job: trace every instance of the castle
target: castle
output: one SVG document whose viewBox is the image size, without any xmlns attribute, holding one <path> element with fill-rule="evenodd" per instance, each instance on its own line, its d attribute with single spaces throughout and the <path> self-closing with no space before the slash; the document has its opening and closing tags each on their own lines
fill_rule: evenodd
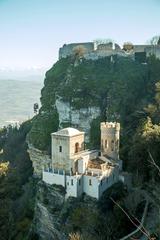
<svg viewBox="0 0 160 240">
<path fill-rule="evenodd" d="M 52 145 L 51 158 L 51 164 L 44 167 L 42 177 L 44 182 L 48 184 L 54 184 L 61 185 L 65 188 L 66 192 L 66 197 L 72 196 L 73 197 L 78 197 L 85 193 L 90 196 L 99 199 L 103 192 L 108 188 L 119 180 L 122 167 L 122 162 L 119 158 L 119 145 L 120 123 L 102 122 L 100 126 L 101 130 L 101 150 L 85 150 L 84 135 L 85 133 L 78 130 L 74 128 L 65 128 L 51 134 Z"/>
<path fill-rule="evenodd" d="M 125 43 L 122 49 L 118 44 L 114 44 L 111 42 L 98 44 L 95 42 L 78 43 L 64 44 L 59 50 L 59 59 L 64 58 L 65 58 L 72 55 L 77 51 L 81 51 L 83 52 L 83 56 L 85 59 L 89 59 L 96 60 L 99 58 L 103 58 L 104 57 L 117 55 L 118 56 L 129 57 L 135 60 L 140 56 L 142 62 L 144 61 L 145 63 L 145 58 L 151 55 L 155 55 L 156 57 L 160 59 L 160 40 L 159 42 L 158 40 L 157 45 L 150 45 L 152 44 L 144 45 L 134 45 L 130 43 Z"/>
</svg>

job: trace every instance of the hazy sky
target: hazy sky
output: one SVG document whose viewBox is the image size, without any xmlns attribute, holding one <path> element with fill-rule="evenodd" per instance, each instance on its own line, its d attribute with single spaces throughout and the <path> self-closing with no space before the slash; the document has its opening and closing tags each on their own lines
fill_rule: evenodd
<svg viewBox="0 0 160 240">
<path fill-rule="evenodd" d="M 5 67 L 21 68 L 32 67 L 43 67 L 48 68 L 57 60 L 58 54 L 58 50 L 64 43 L 88 41 L 91 41 L 97 38 L 113 38 L 117 43 L 121 44 L 126 41 L 130 41 L 134 43 L 144 43 L 153 36 L 160 34 L 160 0 L 0 0 L 0 68 Z"/>
</svg>

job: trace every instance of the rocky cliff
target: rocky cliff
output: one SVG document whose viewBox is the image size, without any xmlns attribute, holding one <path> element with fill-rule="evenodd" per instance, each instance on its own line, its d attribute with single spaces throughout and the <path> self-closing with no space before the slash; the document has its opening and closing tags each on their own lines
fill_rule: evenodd
<svg viewBox="0 0 160 240">
<path fill-rule="evenodd" d="M 29 235 L 29 239 L 50 240 L 50 239 L 55 240 L 67 240 L 70 232 L 74 231 L 73 221 L 75 226 L 81 222 L 81 217 L 83 217 L 87 210 L 88 214 L 89 212 L 88 218 L 92 216 L 92 214 L 96 214 L 97 208 L 96 200 L 88 197 L 83 197 L 79 199 L 70 198 L 65 201 L 65 188 L 56 185 L 50 186 L 40 181 L 37 186 L 37 190 L 36 199 L 34 219 L 33 220 Z M 80 225 L 84 223 L 80 223 L 79 227 L 80 228 Z M 91 218 L 90 221 L 94 221 Z M 77 220 L 74 222 L 75 218 Z M 80 211 L 84 211 L 83 213 Z"/>
<path fill-rule="evenodd" d="M 43 240 L 47 240 L 51 239 L 60 240 L 66 239 L 65 234 L 61 231 L 60 214 L 61 211 L 63 207 L 65 199 L 64 194 L 64 189 L 61 188 L 57 186 L 49 186 L 42 182 L 39 182 L 37 189 L 36 201 L 35 208 L 35 212 L 33 221 L 30 234 L 30 237 L 34 239 L 35 236 L 38 236 L 38 239 Z"/>
<path fill-rule="evenodd" d="M 139 122 L 143 123 L 146 116 L 144 109 L 148 103 L 155 101 L 155 83 L 159 80 L 160 72 L 160 61 L 152 57 L 148 59 L 145 65 L 135 62 L 130 59 L 115 57 L 114 61 L 109 57 L 92 61 L 93 60 L 78 59 L 74 57 L 69 57 L 64 59 L 60 59 L 46 74 L 44 82 L 44 86 L 41 92 L 41 102 L 42 106 L 38 115 L 33 118 L 31 130 L 28 135 L 27 140 L 29 143 L 29 154 L 38 175 L 40 176 L 42 166 L 45 162 L 50 163 L 50 134 L 60 128 L 70 126 L 79 128 L 87 132 L 87 136 L 86 140 L 91 147 L 99 147 L 99 125 L 100 121 L 111 120 L 117 120 L 121 122 L 122 129 L 121 148 L 121 157 L 124 158 L 124 168 L 133 172 L 134 176 L 134 184 L 143 188 L 144 182 L 148 183 L 155 172 L 148 165 L 148 153 L 144 144 L 144 138 L 140 141 Z M 30 239 L 67 239 L 68 235 L 73 232 L 77 232 L 86 239 L 117 239 L 134 230 L 133 226 L 120 209 L 111 201 L 110 197 L 113 194 L 115 200 L 119 202 L 130 214 L 135 214 L 140 220 L 139 209 L 143 210 L 143 199 L 136 203 L 133 209 L 127 208 L 132 201 L 125 203 L 123 198 L 126 194 L 122 186 L 111 190 L 103 195 L 98 204 L 92 199 L 85 197 L 81 199 L 70 199 L 65 202 L 64 190 L 56 186 L 49 186 L 40 182 L 37 189 L 35 212 Z M 160 143 L 156 137 L 156 144 Z M 151 145 L 158 146 L 152 143 L 148 143 Z M 155 176 L 156 181 L 160 180 Z M 136 199 L 136 191 L 134 195 Z"/>
<path fill-rule="evenodd" d="M 50 133 L 56 131 L 60 127 L 73 126 L 87 132 L 86 137 L 86 141 L 91 143 L 91 147 L 97 147 L 100 143 L 95 139 L 95 135 L 99 134 L 99 128 L 97 127 L 100 120 L 117 120 L 122 122 L 126 121 L 125 117 L 138 108 L 138 103 L 142 102 L 146 92 L 146 89 L 142 87 L 146 73 L 146 66 L 137 63 L 129 59 L 115 57 L 114 61 L 109 57 L 99 59 L 95 61 L 82 59 L 78 59 L 73 57 L 69 57 L 64 59 L 60 59 L 46 74 L 44 82 L 44 86 L 41 92 L 41 102 L 42 106 L 38 115 L 32 120 L 32 128 L 28 136 L 29 142 L 35 147 L 41 150 L 49 150 L 50 144 Z"/>
<path fill-rule="evenodd" d="M 32 164 L 34 171 L 34 176 L 41 178 L 42 177 L 42 173 L 43 167 L 49 167 L 51 163 L 51 160 L 50 155 L 49 155 L 44 151 L 40 151 L 42 150 L 37 149 L 30 145 L 28 145 L 28 151 L 30 158 L 31 162 L 32 160 Z"/>
</svg>

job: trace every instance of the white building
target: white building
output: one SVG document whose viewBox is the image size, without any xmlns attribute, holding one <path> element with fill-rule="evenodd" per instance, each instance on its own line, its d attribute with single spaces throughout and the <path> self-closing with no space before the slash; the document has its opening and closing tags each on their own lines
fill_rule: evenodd
<svg viewBox="0 0 160 240">
<path fill-rule="evenodd" d="M 105 122 L 107 123 L 102 122 L 101 125 L 101 151 L 95 150 L 84 150 L 84 134 L 85 133 L 73 128 L 66 128 L 51 134 L 52 138 L 52 152 L 51 154 L 52 162 L 51 166 L 46 166 L 43 171 L 43 181 L 49 184 L 53 184 L 62 185 L 66 190 L 66 197 L 72 196 L 77 197 L 84 193 L 92 197 L 99 199 L 103 192 L 113 184 L 119 180 L 119 177 L 122 166 L 122 162 L 119 159 L 119 141 L 120 123 Z"/>
</svg>

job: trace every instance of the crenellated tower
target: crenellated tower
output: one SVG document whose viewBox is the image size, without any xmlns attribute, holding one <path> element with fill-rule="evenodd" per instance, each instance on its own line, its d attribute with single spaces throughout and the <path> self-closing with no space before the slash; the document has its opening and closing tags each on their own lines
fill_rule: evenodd
<svg viewBox="0 0 160 240">
<path fill-rule="evenodd" d="M 105 155 L 113 159 L 118 160 L 119 158 L 119 147 L 120 129 L 120 123 L 112 122 L 102 122 L 101 125 L 101 149 L 102 155 Z"/>
</svg>

